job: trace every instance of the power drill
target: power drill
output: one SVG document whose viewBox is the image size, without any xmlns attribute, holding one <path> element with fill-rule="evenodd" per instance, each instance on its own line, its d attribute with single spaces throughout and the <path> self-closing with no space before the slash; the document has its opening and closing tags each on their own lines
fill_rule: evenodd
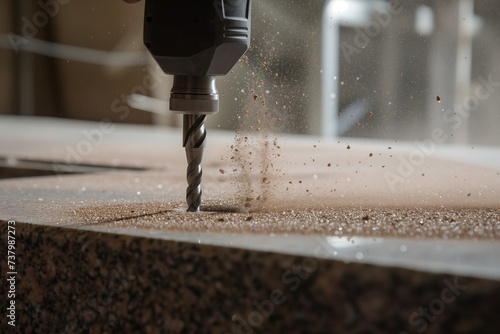
<svg viewBox="0 0 500 334">
<path fill-rule="evenodd" d="M 251 0 L 145 0 L 144 44 L 165 73 L 175 76 L 170 98 L 170 109 L 175 113 L 183 114 L 183 143 L 188 161 L 187 176 L 188 185 L 186 193 L 188 212 L 199 212 L 201 207 L 202 189 L 202 169 L 201 165 L 206 144 L 206 132 L 205 123 L 206 117 L 219 111 L 219 97 L 216 85 L 216 76 L 226 75 L 249 48 L 251 28 Z"/>
</svg>

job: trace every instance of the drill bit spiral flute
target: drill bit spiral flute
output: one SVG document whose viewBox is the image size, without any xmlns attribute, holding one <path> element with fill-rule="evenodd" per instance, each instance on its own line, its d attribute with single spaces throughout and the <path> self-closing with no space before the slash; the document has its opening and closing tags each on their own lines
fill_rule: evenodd
<svg viewBox="0 0 500 334">
<path fill-rule="evenodd" d="M 219 96 L 216 87 L 216 76 L 226 75 L 248 49 L 250 42 L 250 34 L 251 0 L 146 0 L 144 35 L 144 43 L 156 61 L 165 73 L 174 76 L 174 83 L 171 91 L 170 108 L 173 112 L 183 114 L 183 143 L 188 161 L 187 176 L 188 185 L 186 197 L 189 212 L 200 212 L 202 196 L 202 162 L 206 139 L 205 121 L 206 117 L 219 111 Z"/>
</svg>

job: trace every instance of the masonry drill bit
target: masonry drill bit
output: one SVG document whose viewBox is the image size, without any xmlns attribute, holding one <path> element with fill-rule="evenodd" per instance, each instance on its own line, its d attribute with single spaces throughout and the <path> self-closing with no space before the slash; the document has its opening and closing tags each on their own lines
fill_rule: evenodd
<svg viewBox="0 0 500 334">
<path fill-rule="evenodd" d="M 206 115 L 201 115 L 185 114 L 183 117 L 183 146 L 185 147 L 188 164 L 187 171 L 187 178 L 188 186 L 186 192 L 186 198 L 188 206 L 187 212 L 199 212 L 200 210 L 202 197 L 202 189 L 201 185 L 202 179 L 202 168 L 201 164 L 203 159 L 203 155 L 206 144 L 206 132 L 205 123 Z"/>
</svg>

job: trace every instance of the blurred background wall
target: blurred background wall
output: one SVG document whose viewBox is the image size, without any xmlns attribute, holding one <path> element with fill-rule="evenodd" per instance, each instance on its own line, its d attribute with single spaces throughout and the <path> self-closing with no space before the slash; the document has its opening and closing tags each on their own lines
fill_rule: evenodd
<svg viewBox="0 0 500 334">
<path fill-rule="evenodd" d="M 107 3 L 96 1 L 51 1 L 31 2 L 11 1 L 1 5 L 7 8 L 1 11 L 2 32 L 12 48 L 0 50 L 2 72 L 7 72 L 6 79 L 12 90 L 8 96 L 2 96 L 0 104 L 3 113 L 60 117 L 87 120 L 98 120 L 109 118 L 116 122 L 139 123 L 151 123 L 151 114 L 137 109 L 124 118 L 121 113 L 112 112 L 111 107 L 112 102 L 123 94 L 128 95 L 133 88 L 141 83 L 143 76 L 142 70 L 146 65 L 145 54 L 137 56 L 138 62 L 130 61 L 127 66 L 120 65 L 120 59 L 127 54 L 120 52 L 113 54 L 115 50 L 136 52 L 142 49 L 141 32 L 141 6 L 127 6 L 119 0 Z M 64 46 L 75 46 L 80 49 L 65 49 Z M 43 41 L 54 42 L 59 45 L 44 44 Z M 19 51 L 14 50 L 17 46 L 23 50 Z"/>
<path fill-rule="evenodd" d="M 221 112 L 208 120 L 208 127 L 233 129 L 242 123 L 237 117 L 245 110 L 260 117 L 284 118 L 273 126 L 275 131 L 317 135 L 410 140 L 429 138 L 435 128 L 444 128 L 453 143 L 500 145 L 500 93 L 496 90 L 454 128 L 451 120 L 457 104 L 470 103 L 484 80 L 500 81 L 500 2 L 493 0 L 421 0 L 413 1 L 333 0 L 337 17 L 349 14 L 347 19 L 332 20 L 326 24 L 338 26 L 338 57 L 329 60 L 338 67 L 338 76 L 324 71 L 326 1 L 253 0 L 253 44 L 247 55 L 228 76 L 218 79 L 218 87 L 221 94 Z M 50 116 L 87 120 L 111 119 L 115 122 L 173 125 L 179 125 L 179 116 L 166 112 L 172 79 L 161 74 L 142 44 L 143 4 L 127 5 L 120 1 L 43 0 L 39 2 L 9 0 L 0 2 L 0 113 L 7 114 Z M 339 90 L 325 93 L 337 102 L 335 107 L 325 109 L 323 85 L 326 76 Z M 390 15 L 390 24 L 380 24 L 379 32 L 373 25 L 384 11 L 395 5 L 399 11 Z M 335 122 L 335 133 L 324 133 L 322 127 L 325 114 Z M 367 45 L 358 46 L 360 32 L 367 34 L 367 29 L 373 29 Z M 130 103 L 130 96 L 146 95 L 153 98 Z M 155 83 L 154 89 L 145 89 L 145 80 Z M 358 22 L 351 22 L 354 15 L 360 14 Z M 346 46 L 352 48 L 346 55 Z"/>
</svg>

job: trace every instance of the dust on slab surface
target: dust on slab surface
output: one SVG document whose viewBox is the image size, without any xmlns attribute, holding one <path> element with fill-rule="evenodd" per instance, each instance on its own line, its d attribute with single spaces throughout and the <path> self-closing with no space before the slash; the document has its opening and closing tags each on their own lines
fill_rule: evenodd
<svg viewBox="0 0 500 334">
<path fill-rule="evenodd" d="M 316 234 L 336 236 L 349 236 L 452 239 L 493 240 L 500 240 L 500 209 L 474 208 L 395 208 L 380 207 L 364 208 L 349 207 L 300 209 L 296 210 L 272 208 L 253 210 L 236 204 L 230 205 L 219 203 L 207 203 L 201 213 L 189 213 L 182 211 L 182 203 L 177 205 L 158 203 L 133 203 L 129 204 L 92 206 L 72 211 L 73 218 L 82 222 L 82 227 L 117 228 L 141 229 L 162 231 L 199 232 L 249 233 L 266 234 Z"/>
</svg>

